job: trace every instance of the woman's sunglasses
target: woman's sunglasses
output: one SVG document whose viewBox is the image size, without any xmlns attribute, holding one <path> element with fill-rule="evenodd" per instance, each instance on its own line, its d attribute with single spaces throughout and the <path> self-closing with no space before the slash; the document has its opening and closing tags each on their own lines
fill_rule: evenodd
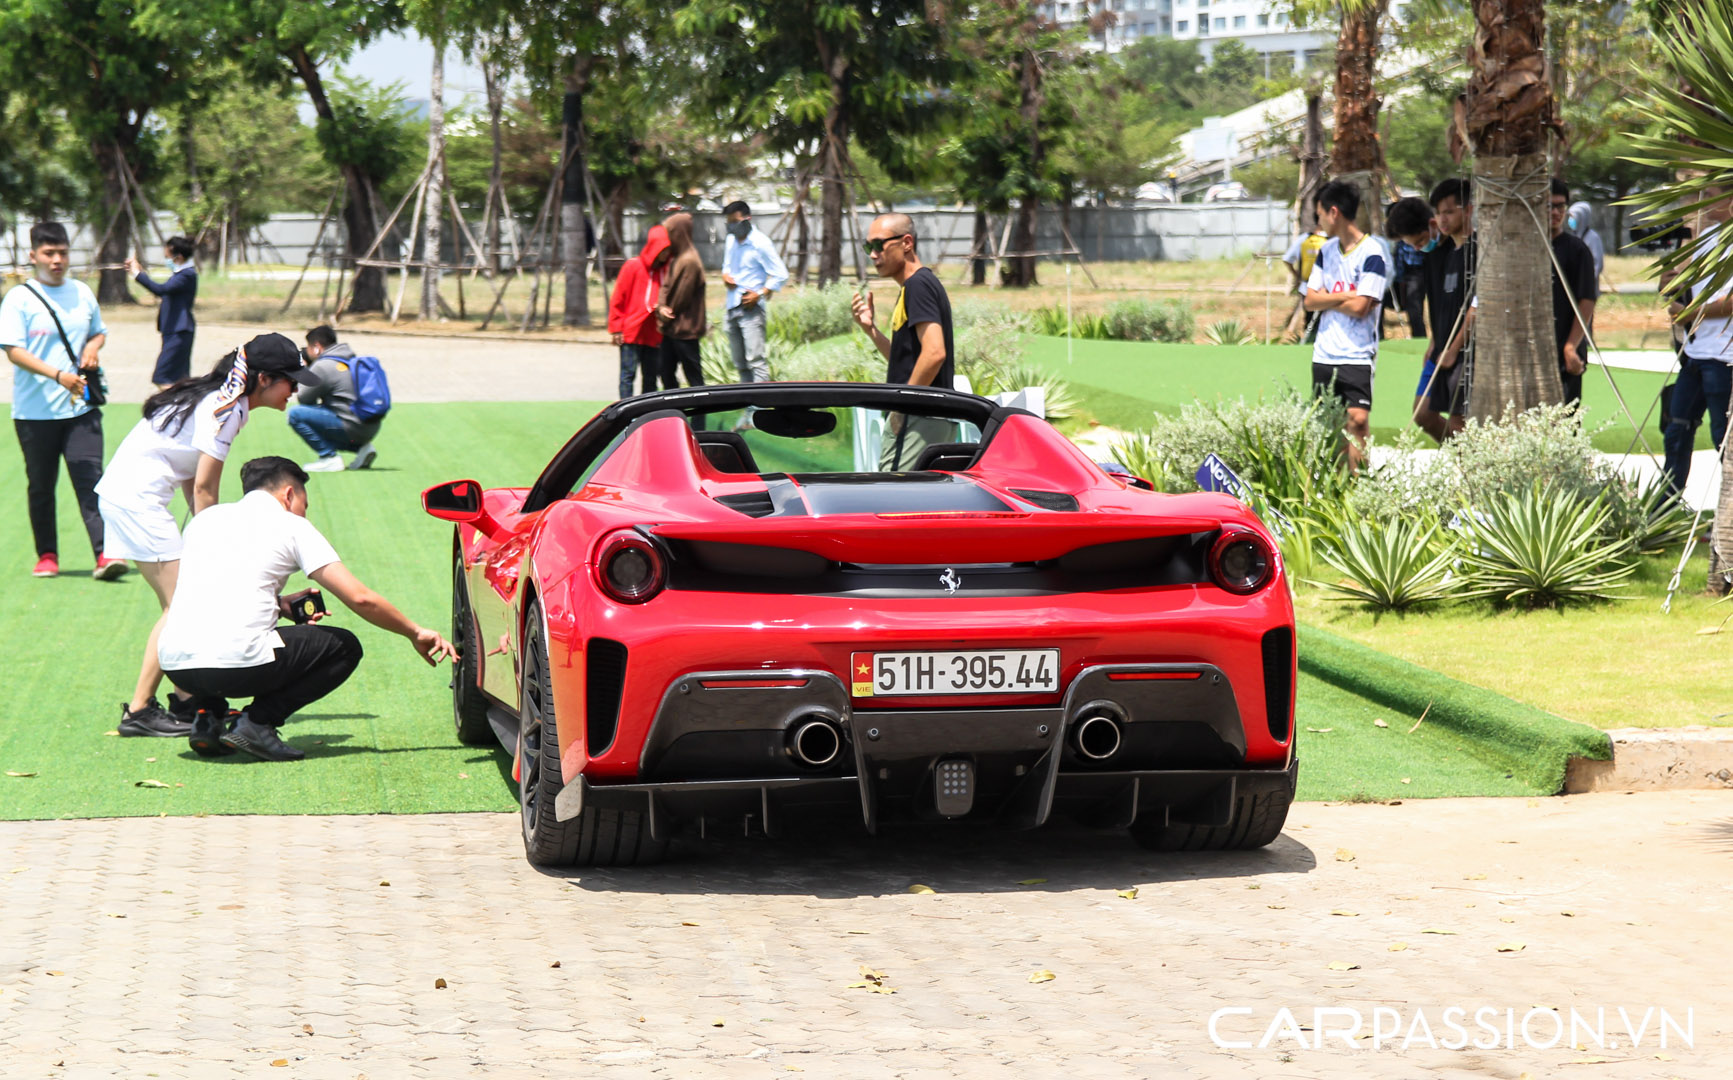
<svg viewBox="0 0 1733 1080">
<path fill-rule="evenodd" d="M 870 239 L 863 242 L 863 248 L 870 255 L 881 253 L 886 246 L 911 234 L 900 234 L 892 237 L 877 239 Z"/>
</svg>

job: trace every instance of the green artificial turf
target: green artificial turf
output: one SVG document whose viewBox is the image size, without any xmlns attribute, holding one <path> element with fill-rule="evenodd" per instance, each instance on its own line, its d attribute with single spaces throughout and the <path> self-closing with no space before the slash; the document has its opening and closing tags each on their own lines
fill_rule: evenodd
<svg viewBox="0 0 1733 1080">
<path fill-rule="evenodd" d="M 1174 413 L 1191 401 L 1256 397 L 1293 388 L 1310 389 L 1310 346 L 1255 345 L 1223 346 L 1074 340 L 1068 363 L 1066 339 L 1031 335 L 1024 338 L 1028 359 L 1065 377 L 1076 388 L 1093 418 L 1109 426 L 1130 430 L 1149 427 L 1151 412 Z M 1375 438 L 1388 442 L 1411 424 L 1412 406 L 1425 342 L 1403 339 L 1384 342 L 1376 366 L 1372 423 Z M 1595 367 L 1584 378 L 1584 413 L 1597 449 L 1609 452 L 1631 452 L 1634 433 L 1603 371 Z M 1638 421 L 1645 422 L 1644 433 L 1655 452 L 1661 450 L 1657 411 L 1648 412 L 1665 380 L 1662 374 L 1612 369 L 1613 380 Z M 1699 449 L 1711 447 L 1706 425 L 1699 435 Z"/>
<path fill-rule="evenodd" d="M 64 576 L 40 581 L 27 576 L 33 561 L 18 454 L 0 452 L 0 489 L 11 502 L 0 518 L 0 621 L 8 651 L 0 673 L 0 820 L 210 813 L 397 813 L 511 809 L 516 804 L 505 753 L 456 743 L 449 715 L 448 668 L 429 670 L 404 642 L 339 609 L 332 620 L 358 632 L 368 656 L 349 683 L 293 720 L 284 734 L 310 756 L 297 764 L 270 764 L 239 756 L 213 761 L 195 757 L 181 740 L 111 738 L 157 609 L 147 586 L 133 573 L 115 583 L 94 583 L 70 491 L 63 479 L 59 504 Z M 385 425 L 377 466 L 361 473 L 316 474 L 310 483 L 310 516 L 360 577 L 425 625 L 448 624 L 450 528 L 421 513 L 418 492 L 439 481 L 468 476 L 488 485 L 527 485 L 558 446 L 598 407 L 595 403 L 398 405 Z M 1406 738 L 1398 707 L 1306 674 L 1299 684 L 1301 796 L 1312 799 L 1538 793 L 1554 790 L 1476 750 L 1472 733 L 1431 722 Z M 306 450 L 277 414 L 261 411 L 236 441 L 232 463 L 273 452 L 304 461 Z M 137 407 L 108 409 L 108 446 L 117 446 Z M 224 485 L 225 499 L 239 496 L 233 468 Z M 1477 690 L 1488 709 L 1504 700 Z M 1388 716 L 1389 730 L 1371 722 Z"/>
</svg>

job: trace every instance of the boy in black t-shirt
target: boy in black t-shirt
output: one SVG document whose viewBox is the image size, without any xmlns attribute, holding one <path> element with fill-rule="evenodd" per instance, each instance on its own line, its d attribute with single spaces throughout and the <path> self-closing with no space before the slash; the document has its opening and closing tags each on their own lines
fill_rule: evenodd
<svg viewBox="0 0 1733 1080">
<path fill-rule="evenodd" d="M 1553 253 L 1557 263 L 1552 275 L 1554 328 L 1565 404 L 1580 404 L 1588 348 L 1587 329 L 1592 326 L 1598 294 L 1598 283 L 1592 255 L 1586 244 L 1564 228 L 1570 197 L 1568 186 L 1561 179 L 1553 178 L 1550 185 L 1550 202 Z"/>
<path fill-rule="evenodd" d="M 896 280 L 901 287 L 891 315 L 889 338 L 876 326 L 874 301 L 870 292 L 855 296 L 852 306 L 855 320 L 887 359 L 886 382 L 951 389 L 953 382 L 955 361 L 951 307 L 945 289 L 935 274 L 921 264 L 916 250 L 917 240 L 912 220 L 905 214 L 880 215 L 869 228 L 865 248 L 879 274 Z M 949 421 L 892 413 L 888 420 L 880 466 L 885 471 L 909 470 L 925 446 L 951 440 L 953 426 Z"/>
</svg>

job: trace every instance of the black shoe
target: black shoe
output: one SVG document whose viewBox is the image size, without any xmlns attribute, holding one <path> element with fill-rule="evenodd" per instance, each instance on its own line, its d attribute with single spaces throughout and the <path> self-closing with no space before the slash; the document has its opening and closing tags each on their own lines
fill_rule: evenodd
<svg viewBox="0 0 1733 1080">
<path fill-rule="evenodd" d="M 235 752 L 234 748 L 224 743 L 221 738 L 240 714 L 233 711 L 225 717 L 220 717 L 207 710 L 199 709 L 196 714 L 189 740 L 190 747 L 201 756 L 212 757 L 228 756 Z"/>
<path fill-rule="evenodd" d="M 189 736 L 193 727 L 190 721 L 178 719 L 161 708 L 153 699 L 146 707 L 136 712 L 132 711 L 123 702 L 122 719 L 118 727 L 120 736 L 176 738 Z"/>
<path fill-rule="evenodd" d="M 244 711 L 236 717 L 232 728 L 221 736 L 220 741 L 231 748 L 244 751 L 263 760 L 272 761 L 292 761 L 304 759 L 305 753 L 283 742 L 280 738 L 275 727 L 256 723 Z"/>
<path fill-rule="evenodd" d="M 192 723 L 197 712 L 197 699 L 191 696 L 185 697 L 177 697 L 171 693 L 167 699 L 167 711 L 172 717 Z"/>
</svg>

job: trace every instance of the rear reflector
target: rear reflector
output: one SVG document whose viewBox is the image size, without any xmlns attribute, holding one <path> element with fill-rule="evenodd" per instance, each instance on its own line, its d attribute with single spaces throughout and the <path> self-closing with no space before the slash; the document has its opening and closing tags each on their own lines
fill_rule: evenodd
<svg viewBox="0 0 1733 1080">
<path fill-rule="evenodd" d="M 771 688 L 799 688 L 808 685 L 809 680 L 805 679 L 710 679 L 700 681 L 700 685 L 706 689 L 748 689 Z"/>
<path fill-rule="evenodd" d="M 1110 681 L 1188 680 L 1194 680 L 1200 678 L 1201 672 L 1191 671 L 1155 671 L 1153 672 L 1111 672 L 1107 675 Z"/>
</svg>

